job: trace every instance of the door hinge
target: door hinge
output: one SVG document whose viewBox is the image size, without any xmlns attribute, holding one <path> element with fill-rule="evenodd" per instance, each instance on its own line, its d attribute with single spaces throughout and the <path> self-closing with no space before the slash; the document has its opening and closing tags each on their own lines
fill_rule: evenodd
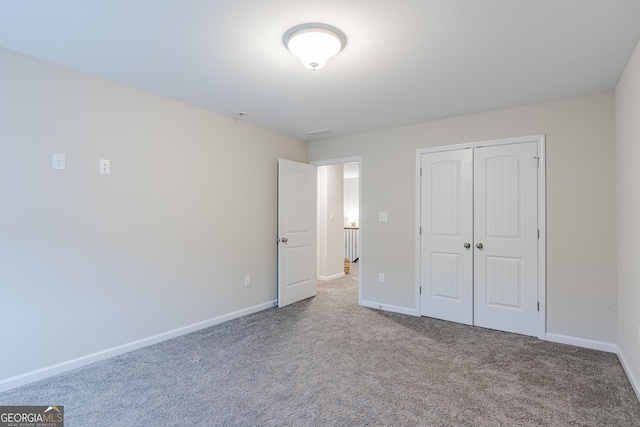
<svg viewBox="0 0 640 427">
<path fill-rule="evenodd" d="M 422 228 L 420 225 L 419 230 L 419 235 L 422 235 Z"/>
<path fill-rule="evenodd" d="M 537 305 L 537 311 L 540 311 L 540 303 L 538 300 Z"/>
<path fill-rule="evenodd" d="M 535 157 L 533 158 L 537 160 L 537 167 L 540 167 L 540 157 L 536 157 L 538 156 Z"/>
<path fill-rule="evenodd" d="M 420 175 L 422 178 L 422 167 L 420 167 Z"/>
<path fill-rule="evenodd" d="M 537 238 L 540 239 L 540 231 L 538 228 L 537 233 Z"/>
<path fill-rule="evenodd" d="M 422 292 L 422 288 L 423 287 L 419 286 L 419 293 L 421 296 Z"/>
</svg>

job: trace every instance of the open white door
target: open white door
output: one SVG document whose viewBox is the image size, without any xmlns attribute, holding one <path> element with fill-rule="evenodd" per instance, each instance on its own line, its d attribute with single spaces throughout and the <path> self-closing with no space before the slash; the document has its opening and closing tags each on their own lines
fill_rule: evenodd
<svg viewBox="0 0 640 427">
<path fill-rule="evenodd" d="M 315 166 L 283 159 L 279 159 L 278 164 L 278 307 L 282 307 L 316 295 L 317 285 L 317 179 Z"/>
</svg>

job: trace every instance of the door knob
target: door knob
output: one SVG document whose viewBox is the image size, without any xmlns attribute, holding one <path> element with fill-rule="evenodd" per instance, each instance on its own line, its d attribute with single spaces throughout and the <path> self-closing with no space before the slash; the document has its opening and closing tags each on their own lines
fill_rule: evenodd
<svg viewBox="0 0 640 427">
<path fill-rule="evenodd" d="M 483 244 L 481 243 L 477 243 L 476 246 L 478 249 L 482 249 L 483 248 Z"/>
<path fill-rule="evenodd" d="M 283 238 L 282 237 L 281 242 L 286 243 L 288 242 L 288 239 L 287 238 Z"/>
<path fill-rule="evenodd" d="M 467 249 L 469 249 L 471 245 L 469 244 L 471 243 L 466 242 L 465 244 L 464 242 L 464 247 Z"/>
</svg>

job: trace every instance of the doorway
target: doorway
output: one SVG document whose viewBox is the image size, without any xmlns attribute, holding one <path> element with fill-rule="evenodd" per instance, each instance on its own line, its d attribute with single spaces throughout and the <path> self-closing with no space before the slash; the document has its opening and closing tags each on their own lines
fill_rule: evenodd
<svg viewBox="0 0 640 427">
<path fill-rule="evenodd" d="M 360 223 L 361 193 L 361 172 L 362 166 L 361 157 L 351 157 L 317 162 L 313 163 L 318 169 L 318 278 L 319 282 L 345 278 L 356 278 L 358 286 L 358 305 L 362 300 L 361 279 L 362 275 L 361 250 L 362 228 Z M 348 280 L 351 284 L 354 280 Z"/>
<path fill-rule="evenodd" d="M 544 338 L 545 321 L 544 308 L 545 283 L 544 270 L 544 135 L 420 150 L 418 154 L 420 170 L 419 185 L 419 279 L 420 311 L 422 315 L 451 321 Z"/>
</svg>

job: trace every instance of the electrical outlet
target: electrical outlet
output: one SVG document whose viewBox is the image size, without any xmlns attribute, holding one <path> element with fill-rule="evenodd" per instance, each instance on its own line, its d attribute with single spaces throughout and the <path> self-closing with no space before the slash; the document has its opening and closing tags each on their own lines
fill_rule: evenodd
<svg viewBox="0 0 640 427">
<path fill-rule="evenodd" d="M 385 279 L 384 277 L 384 273 L 378 273 L 378 282 L 380 283 L 384 283 Z"/>
<path fill-rule="evenodd" d="M 104 159 L 100 159 L 99 164 L 99 173 L 102 174 L 110 174 L 110 160 Z"/>
<path fill-rule="evenodd" d="M 251 277 L 250 275 L 246 275 L 244 278 L 244 285 L 246 286 L 250 286 L 251 284 Z"/>
</svg>

